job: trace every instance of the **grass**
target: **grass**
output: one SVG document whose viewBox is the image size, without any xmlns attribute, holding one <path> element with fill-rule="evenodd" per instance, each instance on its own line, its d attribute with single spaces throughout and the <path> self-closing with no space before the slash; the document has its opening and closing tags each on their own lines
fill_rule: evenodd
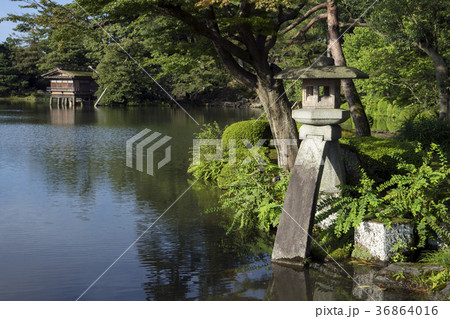
<svg viewBox="0 0 450 319">
<path fill-rule="evenodd" d="M 437 264 L 445 267 L 445 270 L 438 272 L 433 272 L 424 274 L 416 279 L 416 281 L 423 284 L 428 288 L 430 292 L 435 292 L 440 290 L 444 288 L 450 280 L 450 248 L 446 248 L 435 251 L 431 251 L 426 253 L 420 260 L 420 262 L 431 264 Z"/>
<path fill-rule="evenodd" d="M 16 96 L 0 97 L 0 101 L 27 101 L 31 102 L 38 101 L 48 101 L 50 95 L 42 94 L 36 93 L 38 94 L 33 94 L 25 96 Z"/>
<path fill-rule="evenodd" d="M 369 261 L 375 258 L 373 258 L 373 257 L 368 250 L 364 249 L 359 246 L 356 245 L 351 255 L 352 258 L 359 259 Z"/>
<path fill-rule="evenodd" d="M 450 248 L 444 248 L 446 249 L 441 249 L 436 251 L 428 252 L 427 252 L 421 260 L 421 262 L 433 264 L 438 264 L 450 269 Z"/>
</svg>

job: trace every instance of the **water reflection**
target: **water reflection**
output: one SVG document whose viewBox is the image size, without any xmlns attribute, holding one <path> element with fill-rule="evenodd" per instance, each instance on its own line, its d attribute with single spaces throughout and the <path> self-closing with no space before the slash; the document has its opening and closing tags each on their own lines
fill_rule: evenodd
<svg viewBox="0 0 450 319">
<path fill-rule="evenodd" d="M 377 274 L 381 268 L 374 265 L 363 264 L 359 265 L 351 265 L 347 263 L 340 263 L 340 265 L 333 263 L 311 263 L 308 267 L 302 270 L 277 264 L 272 264 L 272 277 L 267 289 L 266 300 L 287 300 L 310 301 L 348 301 L 355 300 L 378 301 L 413 300 L 426 300 L 426 295 L 416 294 L 412 294 L 406 291 L 387 289 L 379 287 L 376 283 Z"/>
<path fill-rule="evenodd" d="M 272 263 L 272 278 L 267 291 L 266 300 L 273 300 L 322 301 L 357 300 L 352 294 L 352 281 L 342 269 L 335 264 L 325 264 L 313 263 L 304 269 L 300 269 L 293 267 L 276 264 Z M 346 270 L 351 272 L 351 267 L 347 266 L 348 270 Z"/>
<path fill-rule="evenodd" d="M 56 125 L 74 125 L 75 123 L 75 114 L 76 114 L 73 110 L 61 109 L 53 109 L 50 111 L 51 123 L 51 124 Z"/>
<path fill-rule="evenodd" d="M 272 266 L 272 278 L 269 284 L 267 291 L 266 299 L 269 300 L 294 301 L 313 301 L 313 295 L 309 270 L 301 270 L 290 267 L 281 266 L 281 265 L 273 263 Z"/>
</svg>

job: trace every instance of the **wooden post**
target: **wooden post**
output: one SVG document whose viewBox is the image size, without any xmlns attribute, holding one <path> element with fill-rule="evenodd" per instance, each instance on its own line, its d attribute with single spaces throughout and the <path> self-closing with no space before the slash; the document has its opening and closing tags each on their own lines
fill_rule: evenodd
<svg viewBox="0 0 450 319">
<path fill-rule="evenodd" d="M 53 99 L 51 95 L 50 97 L 49 104 L 49 108 L 52 109 L 52 99 Z"/>
<path fill-rule="evenodd" d="M 96 109 L 98 104 L 101 100 L 103 96 L 108 88 L 107 86 L 100 96 L 96 102 L 95 101 L 94 108 Z"/>
</svg>

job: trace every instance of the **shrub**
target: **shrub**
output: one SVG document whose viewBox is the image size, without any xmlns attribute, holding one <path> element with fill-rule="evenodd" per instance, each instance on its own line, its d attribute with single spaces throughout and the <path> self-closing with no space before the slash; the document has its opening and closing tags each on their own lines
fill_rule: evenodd
<svg viewBox="0 0 450 319">
<path fill-rule="evenodd" d="M 450 149 L 450 121 L 445 119 L 433 118 L 422 116 L 415 118 L 410 118 L 403 122 L 398 132 L 397 139 L 400 141 L 417 141 L 426 147 L 429 147 L 432 143 L 439 144 L 447 153 Z"/>
<path fill-rule="evenodd" d="M 243 229 L 245 230 L 258 229 L 268 232 L 271 228 L 278 226 L 285 194 L 287 189 L 290 175 L 283 173 L 282 169 L 275 165 L 269 163 L 268 159 L 266 165 L 260 165 L 255 160 L 246 165 L 235 165 L 235 180 L 228 185 L 228 189 L 221 195 L 220 199 L 221 209 L 229 211 L 233 214 L 233 221 L 228 230 L 229 232 L 234 229 Z"/>
<path fill-rule="evenodd" d="M 344 138 L 340 139 L 341 145 L 357 152 L 358 155 L 361 162 L 361 165 L 370 177 L 380 180 L 385 180 L 389 178 L 394 174 L 399 173 L 397 166 L 398 158 L 409 164 L 419 165 L 423 154 L 416 152 L 416 143 L 408 142 L 403 142 L 391 139 L 384 139 L 372 137 L 355 137 L 351 138 Z"/>
<path fill-rule="evenodd" d="M 220 196 L 219 207 L 207 210 L 211 212 L 217 212 L 230 213 L 232 219 L 228 226 L 228 233 L 232 230 L 243 229 L 247 231 L 260 230 L 267 232 L 278 225 L 284 199 L 290 175 L 283 172 L 281 168 L 270 163 L 270 159 L 266 155 L 269 150 L 265 147 L 261 147 L 258 152 L 263 162 L 256 162 L 242 143 L 236 150 L 236 163 L 228 162 L 228 155 L 231 150 L 224 150 L 224 160 L 212 161 L 205 161 L 204 154 L 215 153 L 215 146 L 202 145 L 201 161 L 199 165 L 190 165 L 188 171 L 198 178 L 210 181 L 227 190 Z M 234 129 L 227 130 L 227 135 L 222 140 L 224 144 L 232 138 L 239 140 L 243 138 L 249 140 L 254 146 L 260 139 L 271 138 L 267 133 L 268 121 L 258 121 L 252 126 L 253 121 L 233 123 Z M 221 137 L 222 131 L 217 123 L 204 125 L 199 133 L 195 134 L 196 139 L 216 139 Z M 251 161 L 245 161 L 249 155 Z"/>
<path fill-rule="evenodd" d="M 264 120 L 251 120 L 247 121 L 243 121 L 235 123 L 226 128 L 223 134 L 222 140 L 226 149 L 229 145 L 230 140 L 236 140 L 236 148 L 241 148 L 246 147 L 241 140 L 246 139 L 253 145 L 257 145 L 258 141 L 263 139 L 267 140 L 265 144 L 266 146 L 269 140 L 273 137 L 270 129 L 269 122 Z"/>
<path fill-rule="evenodd" d="M 226 163 L 226 159 L 215 161 L 206 161 L 203 154 L 211 154 L 215 153 L 215 146 L 205 145 L 200 146 L 201 150 L 201 163 L 198 165 L 193 165 L 192 161 L 188 169 L 188 173 L 192 174 L 197 178 L 201 179 L 205 181 L 216 181 L 223 167 Z M 194 134 L 195 139 L 221 139 L 223 131 L 217 122 L 214 122 L 210 124 L 204 124 L 201 128 L 200 132 Z"/>
<path fill-rule="evenodd" d="M 450 201 L 449 186 L 449 180 L 450 170 L 446 158 L 436 145 L 432 143 L 430 151 L 426 153 L 420 166 L 409 164 L 403 161 L 398 164 L 398 169 L 405 172 L 392 176 L 389 180 L 377 186 L 375 182 L 362 169 L 360 185 L 354 186 L 341 186 L 343 193 L 341 197 L 336 198 L 330 197 L 320 202 L 318 209 L 325 211 L 316 217 L 316 222 L 320 222 L 333 213 L 337 213 L 337 218 L 334 225 L 336 235 L 340 236 L 359 226 L 360 222 L 366 219 L 377 219 L 389 225 L 395 218 L 408 218 L 413 220 L 419 240 L 418 247 L 424 247 L 427 238 L 438 238 L 445 243 L 450 244 L 450 234 L 448 230 L 450 226 L 450 217 L 448 213 Z M 421 148 L 416 153 L 422 154 Z"/>
<path fill-rule="evenodd" d="M 197 178 L 207 181 L 211 181 L 218 184 L 222 188 L 226 188 L 227 184 L 236 179 L 236 173 L 234 168 L 236 163 L 228 163 L 229 158 L 232 151 L 225 147 L 230 139 L 221 139 L 225 134 L 216 121 L 215 123 L 202 125 L 200 132 L 193 135 L 197 139 L 209 139 L 222 140 L 223 150 L 223 159 L 219 160 L 205 160 L 205 154 L 216 154 L 216 145 L 201 145 L 200 164 L 196 165 L 191 164 L 188 169 L 188 172 L 193 174 Z M 228 136 L 232 136 L 237 140 L 253 138 L 250 141 L 254 147 L 260 138 L 265 138 L 257 132 L 262 130 L 263 125 L 258 122 L 268 122 L 266 121 L 256 121 L 255 128 L 249 126 L 255 121 L 246 121 L 245 125 L 239 125 L 244 122 L 237 122 L 229 127 L 235 126 L 242 128 L 248 127 L 246 130 L 224 130 L 229 132 Z M 242 143 L 234 150 L 236 157 L 236 162 L 240 164 L 248 157 L 253 158 L 249 151 Z M 260 147 L 258 152 L 263 159 L 268 152 L 268 147 Z M 247 134 L 246 132 L 253 130 L 253 134 Z"/>
</svg>

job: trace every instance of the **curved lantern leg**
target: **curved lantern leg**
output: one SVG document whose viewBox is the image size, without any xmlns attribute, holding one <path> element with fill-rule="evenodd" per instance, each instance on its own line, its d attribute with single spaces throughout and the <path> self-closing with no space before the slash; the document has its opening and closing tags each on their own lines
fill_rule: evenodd
<svg viewBox="0 0 450 319">
<path fill-rule="evenodd" d="M 301 143 L 285 198 L 283 209 L 276 237 L 272 254 L 272 260 L 280 262 L 300 262 L 309 255 L 310 235 L 314 222 L 317 200 L 328 146 L 329 142 L 325 141 L 323 136 L 310 136 Z"/>
</svg>

